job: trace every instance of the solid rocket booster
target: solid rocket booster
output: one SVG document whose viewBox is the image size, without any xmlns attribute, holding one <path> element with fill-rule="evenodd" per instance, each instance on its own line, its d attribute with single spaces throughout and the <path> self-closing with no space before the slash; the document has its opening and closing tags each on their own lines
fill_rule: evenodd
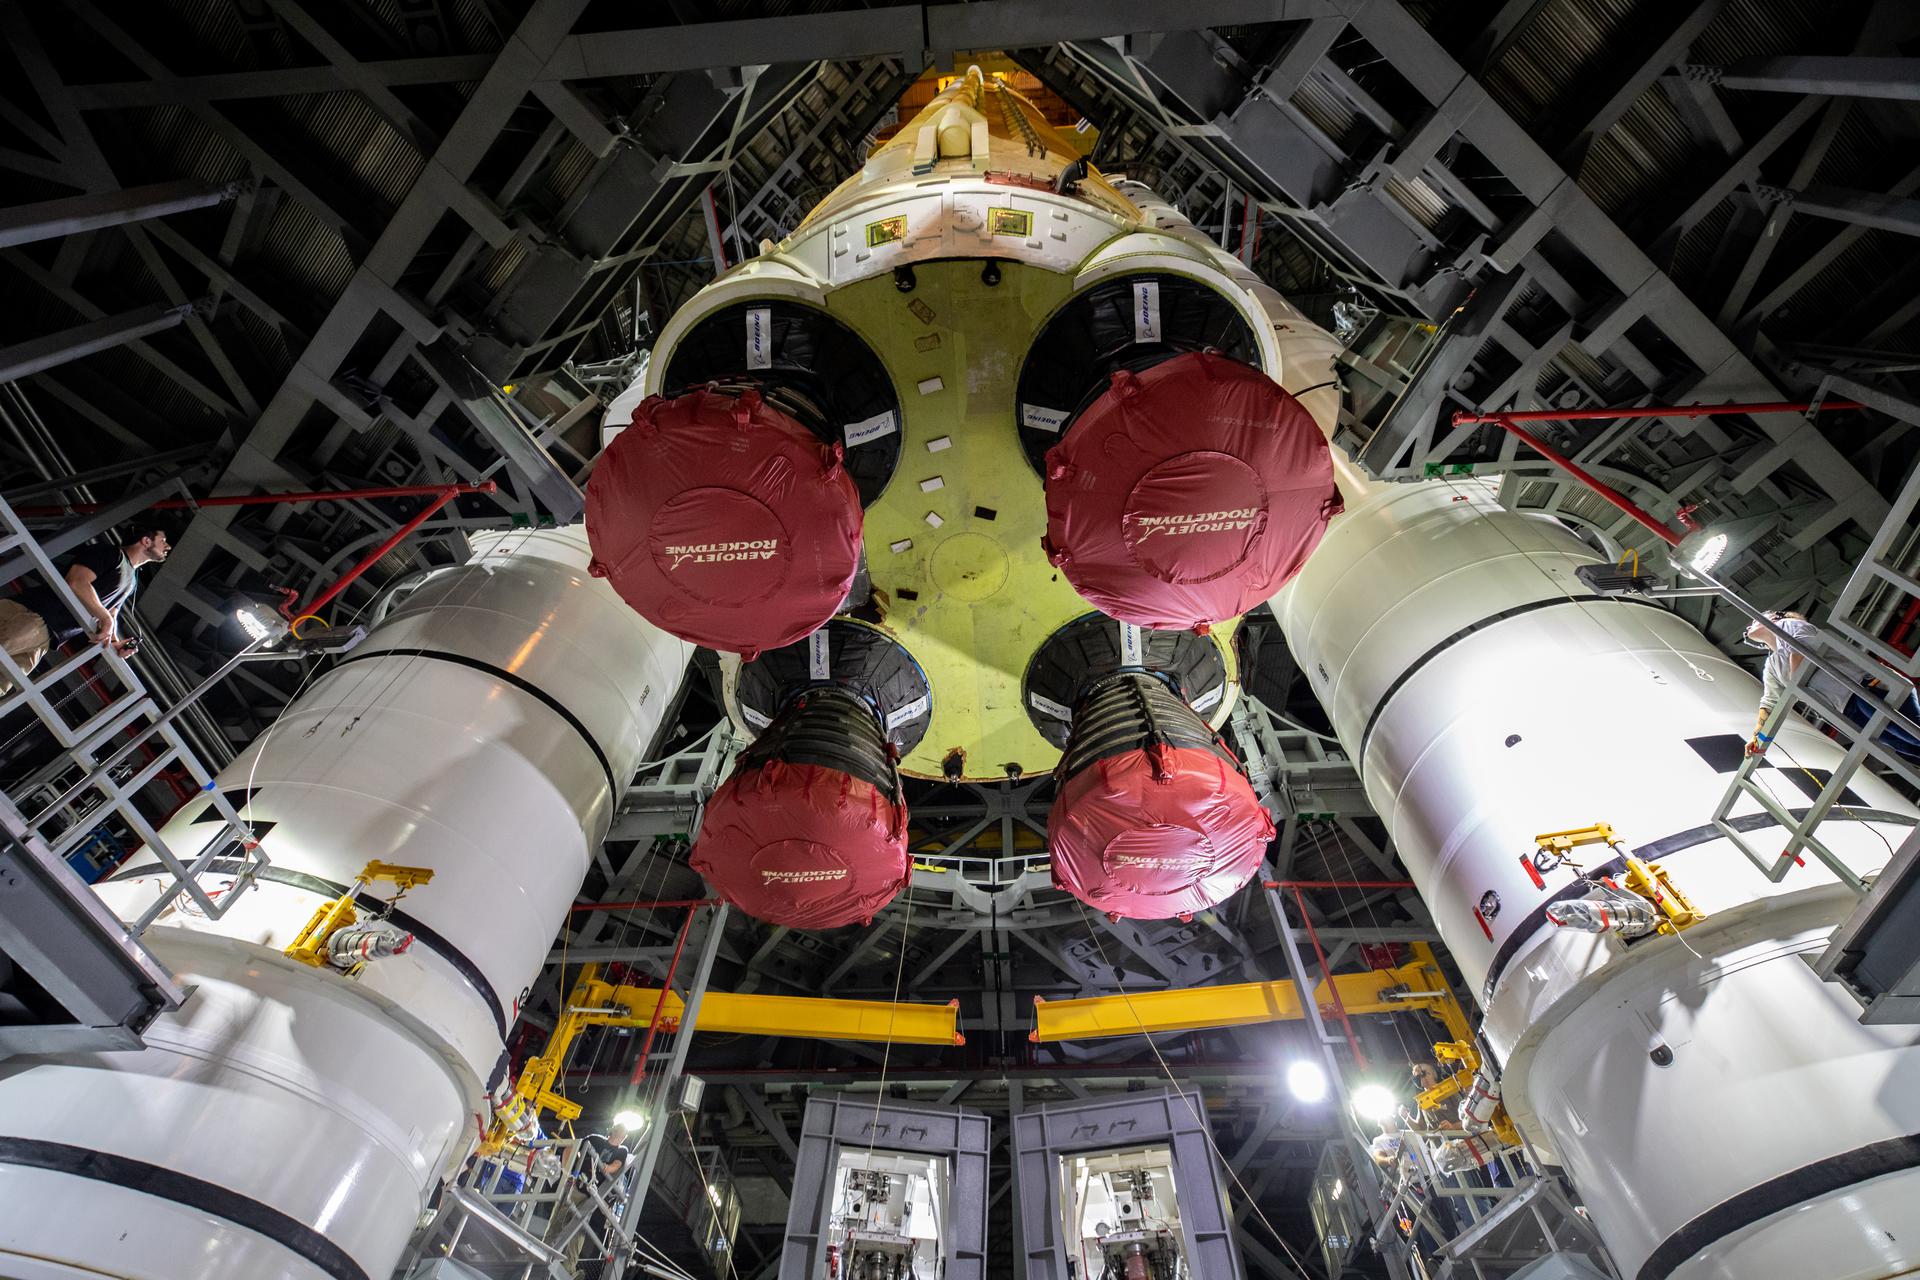
<svg viewBox="0 0 1920 1280">
<path fill-rule="evenodd" d="M 178 905 L 146 932 L 145 943 L 194 993 L 184 1007 L 153 1022 L 141 1051 L 14 1059 L 0 1075 L 0 1124 L 15 1157 L 0 1163 L 0 1272 L 228 1280 L 319 1280 L 390 1275 L 432 1192 L 470 1150 L 524 990 L 537 975 L 626 785 L 674 699 L 692 649 L 642 620 L 586 571 L 587 541 L 579 528 L 476 536 L 473 562 L 429 576 L 216 779 L 260 833 L 272 866 L 218 922 Z M 310 917 L 373 859 L 432 868 L 433 881 L 410 891 L 392 920 L 416 937 L 405 953 L 374 960 L 353 979 L 281 955 Z M 139 851 L 101 895 L 128 920 L 150 905 L 164 880 Z M 170 848 L 198 851 L 193 829 L 207 806 L 190 803 L 163 831 Z"/>
</svg>

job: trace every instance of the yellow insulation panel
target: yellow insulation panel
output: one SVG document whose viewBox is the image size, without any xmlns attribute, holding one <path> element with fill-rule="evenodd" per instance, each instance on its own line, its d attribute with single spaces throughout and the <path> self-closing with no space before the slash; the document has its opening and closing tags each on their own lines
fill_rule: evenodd
<svg viewBox="0 0 1920 1280">
<path fill-rule="evenodd" d="M 1046 319 L 1068 298 L 1072 281 L 1066 276 L 1010 261 L 999 262 L 1000 284 L 984 286 L 981 260 L 919 262 L 913 292 L 902 293 L 889 275 L 858 282 L 828 294 L 829 310 L 870 343 L 892 376 L 903 408 L 900 464 L 887 489 L 865 512 L 865 543 L 870 575 L 884 613 L 880 625 L 904 644 L 926 672 L 934 701 L 926 737 L 900 763 L 907 774 L 937 779 L 950 752 L 964 750 L 963 779 L 997 781 L 1011 762 L 1030 775 L 1053 769 L 1061 754 L 1039 734 L 1022 702 L 1023 675 L 1038 646 L 1060 627 L 1092 610 L 1044 555 L 1045 499 L 1041 479 L 1025 457 L 1014 420 L 1016 384 L 1027 350 Z M 1237 679 L 1230 642 L 1232 625 L 1214 630 L 1231 679 Z"/>
</svg>

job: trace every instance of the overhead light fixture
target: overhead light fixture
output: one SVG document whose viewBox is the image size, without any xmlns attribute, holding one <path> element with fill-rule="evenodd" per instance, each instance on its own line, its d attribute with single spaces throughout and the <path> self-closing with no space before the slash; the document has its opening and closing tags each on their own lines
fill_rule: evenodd
<svg viewBox="0 0 1920 1280">
<path fill-rule="evenodd" d="M 233 615 L 251 647 L 263 647 L 277 643 L 288 634 L 289 628 L 287 621 L 266 604 L 254 601 L 242 605 L 235 609 Z"/>
<path fill-rule="evenodd" d="M 631 1110 L 624 1110 L 619 1112 L 613 1117 L 612 1124 L 631 1132 L 637 1132 L 644 1128 L 646 1122 L 643 1113 Z"/>
<path fill-rule="evenodd" d="M 1692 531 L 1672 549 L 1671 558 L 1676 567 L 1685 572 L 1702 577 L 1712 572 L 1726 556 L 1730 546 L 1730 535 L 1724 528 L 1708 527 Z"/>
<path fill-rule="evenodd" d="M 1307 1103 L 1316 1103 L 1325 1099 L 1329 1090 L 1329 1082 L 1325 1071 L 1319 1064 L 1302 1058 L 1291 1063 L 1286 1069 L 1286 1081 L 1289 1091 L 1296 1100 Z"/>
<path fill-rule="evenodd" d="M 1390 1089 L 1378 1083 L 1367 1083 L 1354 1090 L 1352 1097 L 1352 1105 L 1356 1114 L 1363 1119 L 1371 1121 L 1381 1121 L 1393 1116 L 1397 1110 L 1398 1100 Z"/>
<path fill-rule="evenodd" d="M 1703 578 L 1726 571 L 1759 541 L 1778 528 L 1783 514 L 1778 511 L 1769 511 L 1755 515 L 1720 519 L 1699 527 L 1691 527 L 1684 537 L 1667 552 L 1671 564 L 1680 573 Z"/>
</svg>

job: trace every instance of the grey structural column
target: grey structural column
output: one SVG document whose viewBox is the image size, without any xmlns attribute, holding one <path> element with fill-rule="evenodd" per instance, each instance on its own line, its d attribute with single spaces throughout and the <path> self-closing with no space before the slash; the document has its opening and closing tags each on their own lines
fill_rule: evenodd
<svg viewBox="0 0 1920 1280">
<path fill-rule="evenodd" d="M 206 298 L 197 303 L 176 305 L 154 304 L 35 338 L 0 350 L 0 382 L 11 381 L 178 326 L 199 307 L 211 305 Z"/>
<path fill-rule="evenodd" d="M 659 1108 L 648 1116 L 649 1125 L 632 1182 L 632 1187 L 621 1216 L 620 1233 L 630 1238 L 636 1227 L 667 1131 L 667 1100 L 684 1070 L 685 1062 L 722 937 L 729 908 L 724 902 L 713 909 L 683 1013 L 681 1027 L 674 1040 L 667 1067 L 659 1074 Z M 606 1271 L 607 1280 L 624 1280 L 628 1253 L 617 1251 Z"/>
<path fill-rule="evenodd" d="M 1831 56 L 1793 56 L 1747 58 L 1724 67 L 1689 64 L 1682 69 L 1686 76 L 1731 89 L 1829 96 L 1879 98 L 1920 101 L 1920 58 Z"/>
<path fill-rule="evenodd" d="M 1354 1169 L 1363 1183 L 1370 1223 L 1378 1214 L 1370 1207 L 1380 1205 L 1382 1189 L 1368 1146 L 1355 1124 L 1346 1067 L 1334 1047 L 1342 1038 L 1330 1034 L 1320 1013 L 1316 995 L 1317 985 L 1304 963 L 1279 890 L 1270 888 L 1262 890 L 1272 915 L 1290 977 L 1294 983 L 1308 1027 L 1329 1076 L 1338 1130 L 1348 1143 Z M 1397 1279 L 1410 1274 L 1405 1243 L 1396 1239 L 1378 1241 L 1379 1252 Z M 1263 879 L 1271 874 L 1271 865 L 1262 868 Z M 1331 972 L 1324 974 L 1331 990 L 1333 979 Z"/>
<path fill-rule="evenodd" d="M 114 226 L 130 224 L 215 205 L 234 199 L 245 185 L 238 182 L 218 184 L 197 180 L 178 180 L 122 190 L 98 192 L 0 209 L 0 247 L 9 247 Z"/>
<path fill-rule="evenodd" d="M 1843 187 L 1816 185 L 1799 191 L 1756 184 L 1753 192 L 1763 199 L 1789 205 L 1796 212 L 1910 236 L 1920 236 L 1920 200 Z"/>
</svg>

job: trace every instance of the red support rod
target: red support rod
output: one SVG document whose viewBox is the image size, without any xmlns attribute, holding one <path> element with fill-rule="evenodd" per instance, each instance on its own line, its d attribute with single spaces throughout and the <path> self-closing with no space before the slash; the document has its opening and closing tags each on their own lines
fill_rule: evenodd
<svg viewBox="0 0 1920 1280">
<path fill-rule="evenodd" d="M 1677 417 L 1690 419 L 1725 414 L 1762 414 L 1796 412 L 1825 412 L 1863 409 L 1867 406 L 1848 400 L 1828 400 L 1821 402 L 1779 402 L 1690 405 L 1683 406 L 1669 405 L 1558 410 L 1512 411 L 1481 414 L 1456 412 L 1451 420 L 1455 426 L 1482 423 L 1545 421 L 1578 421 Z"/>
<path fill-rule="evenodd" d="M 1368 1061 L 1361 1047 L 1341 997 L 1317 933 L 1312 923 L 1300 889 L 1296 887 L 1291 890 L 1306 929 L 1318 964 L 1332 998 L 1335 1012 L 1343 1028 L 1345 1038 L 1358 1066 L 1365 1071 L 1368 1067 Z"/>
<path fill-rule="evenodd" d="M 1888 644 L 1901 652 L 1911 654 L 1914 647 L 1907 642 L 1907 636 L 1920 616 L 1920 596 L 1910 600 L 1905 610 L 1894 628 L 1886 637 Z"/>
<path fill-rule="evenodd" d="M 1601 497 L 1671 545 L 1678 545 L 1682 537 L 1621 493 L 1590 473 L 1543 441 L 1518 427 L 1507 415 L 1497 417 L 1467 419 L 1471 421 L 1490 421 L 1500 426 L 1529 447 L 1585 484 Z"/>
<path fill-rule="evenodd" d="M 674 952 L 662 982 L 662 994 L 657 1003 L 641 1046 L 629 1083 L 637 1086 L 647 1074 L 647 1065 L 651 1049 L 662 1021 L 667 996 L 671 991 L 672 983 L 687 942 L 691 927 L 697 911 L 689 909 L 679 932 Z"/>
<path fill-rule="evenodd" d="M 169 510 L 291 504 L 350 499 L 368 499 L 430 496 L 448 493 L 454 496 L 497 492 L 497 482 L 485 481 L 473 484 L 429 484 L 251 495 L 222 495 L 157 501 L 150 510 Z M 97 512 L 103 508 L 99 503 L 17 506 L 16 514 L 26 517 L 50 517 Z"/>
<path fill-rule="evenodd" d="M 571 914 L 587 913 L 597 911 L 671 909 L 690 908 L 719 905 L 719 899 L 703 899 L 663 900 L 642 900 L 615 902 L 575 903 L 570 909 Z"/>
<path fill-rule="evenodd" d="M 302 606 L 288 606 L 282 610 L 289 617 L 298 618 L 313 614 L 333 600 L 370 568 L 457 496 L 456 487 L 448 486 L 438 491 L 438 496 L 353 567 L 318 597 Z"/>
<path fill-rule="evenodd" d="M 1409 880 L 1270 880 L 1262 882 L 1264 888 L 1309 889 L 1349 888 L 1359 889 L 1416 888 L 1415 883 Z"/>
</svg>

